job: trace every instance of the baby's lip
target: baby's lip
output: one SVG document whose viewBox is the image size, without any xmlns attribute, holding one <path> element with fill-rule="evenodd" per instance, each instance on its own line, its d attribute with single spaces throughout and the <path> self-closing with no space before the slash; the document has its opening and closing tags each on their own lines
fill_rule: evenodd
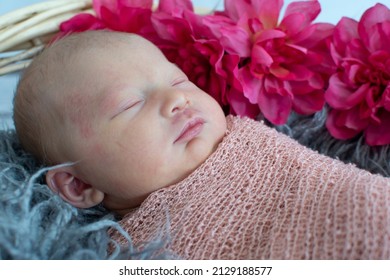
<svg viewBox="0 0 390 280">
<path fill-rule="evenodd" d="M 203 128 L 203 126 L 205 122 L 203 118 L 199 117 L 195 117 L 190 119 L 185 123 L 185 124 L 177 138 L 175 139 L 174 143 L 182 143 L 187 142 L 193 139 L 200 134 Z"/>
</svg>

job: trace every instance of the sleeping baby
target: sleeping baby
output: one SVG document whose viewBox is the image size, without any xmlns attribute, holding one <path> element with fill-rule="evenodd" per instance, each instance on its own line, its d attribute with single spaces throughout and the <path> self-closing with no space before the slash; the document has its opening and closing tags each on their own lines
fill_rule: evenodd
<svg viewBox="0 0 390 280">
<path fill-rule="evenodd" d="M 22 146 L 44 164 L 52 167 L 46 174 L 47 186 L 69 203 L 80 208 L 89 208 L 101 203 L 122 217 L 120 224 L 128 231 L 137 249 L 160 236 L 168 241 L 164 249 L 181 258 L 188 259 L 390 259 L 390 179 L 376 175 L 317 153 L 258 121 L 232 116 L 225 116 L 221 108 L 213 98 L 193 84 L 177 66 L 169 62 L 156 46 L 139 36 L 133 34 L 104 31 L 89 31 L 67 36 L 46 48 L 23 73 L 14 99 L 14 118 L 16 130 Z M 125 246 L 126 241 L 119 233 L 111 231 L 112 238 Z"/>
</svg>

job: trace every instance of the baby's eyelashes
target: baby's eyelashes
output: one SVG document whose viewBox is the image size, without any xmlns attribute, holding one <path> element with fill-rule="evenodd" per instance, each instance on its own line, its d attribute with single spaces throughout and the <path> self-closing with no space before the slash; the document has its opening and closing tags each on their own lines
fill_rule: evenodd
<svg viewBox="0 0 390 280">
<path fill-rule="evenodd" d="M 145 101 L 142 99 L 137 99 L 135 100 L 131 100 L 126 102 L 122 105 L 120 105 L 118 110 L 114 116 L 111 118 L 113 119 L 122 113 L 123 113 L 130 110 L 137 110 L 135 109 Z"/>
<path fill-rule="evenodd" d="M 125 110 L 123 111 L 131 109 L 135 107 L 141 103 L 142 101 L 143 103 L 143 100 L 139 100 L 137 101 L 136 101 L 132 103 L 123 109 Z"/>
<path fill-rule="evenodd" d="M 182 85 L 184 83 L 189 82 L 188 78 L 186 77 L 182 77 L 178 78 L 174 80 L 173 81 L 171 84 L 173 87 L 176 86 Z"/>
</svg>

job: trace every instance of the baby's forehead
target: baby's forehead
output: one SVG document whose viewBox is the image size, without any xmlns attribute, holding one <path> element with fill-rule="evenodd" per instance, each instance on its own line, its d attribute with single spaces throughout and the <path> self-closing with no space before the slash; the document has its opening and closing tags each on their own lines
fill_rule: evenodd
<svg viewBox="0 0 390 280">
<path fill-rule="evenodd" d="M 163 64 L 168 61 L 163 53 L 153 44 L 147 40 L 137 35 L 133 34 L 103 31 L 94 31 L 83 34 L 79 34 L 63 39 L 59 43 L 55 51 L 58 55 L 57 59 L 61 61 L 65 66 L 72 67 L 76 65 L 80 68 L 80 64 L 95 64 L 99 63 L 101 68 L 107 65 L 106 71 L 111 67 L 116 67 L 120 64 L 126 63 L 126 67 L 135 67 L 138 71 L 145 70 L 150 71 L 157 66 L 162 67 L 167 66 Z"/>
<path fill-rule="evenodd" d="M 57 45 L 62 49 L 61 51 L 73 53 L 84 51 L 90 52 L 96 50 L 109 52 L 113 50 L 119 50 L 117 49 L 124 46 L 130 48 L 142 50 L 149 51 L 153 44 L 139 35 L 127 33 L 110 31 L 85 31 L 87 32 L 76 33 L 72 34 L 61 39 L 54 43 L 53 46 Z"/>
<path fill-rule="evenodd" d="M 128 48 L 135 48 L 144 49 L 148 42 L 140 37 L 141 36 L 125 33 L 102 31 L 89 31 L 85 32 L 72 34 L 59 39 L 46 47 L 46 48 L 36 60 L 35 65 L 42 69 L 49 68 L 55 70 L 57 65 L 59 74 L 61 74 L 61 68 L 72 66 L 73 62 L 83 62 L 88 63 L 88 60 L 98 57 L 105 54 L 108 56 L 113 54 L 122 52 Z M 45 73 L 54 75 L 57 71 L 51 71 L 51 73 Z M 126 55 L 130 55 L 133 53 L 128 51 Z"/>
<path fill-rule="evenodd" d="M 52 45 L 45 56 L 45 63 L 52 64 L 53 71 L 49 71 L 49 76 L 55 81 L 62 86 L 61 95 L 63 99 L 79 100 L 69 105 L 70 101 L 65 103 L 65 107 L 72 108 L 83 106 L 85 108 L 95 104 L 101 98 L 105 97 L 100 94 L 106 94 L 113 91 L 112 86 L 123 86 L 117 83 L 123 75 L 117 69 L 113 69 L 122 64 L 122 68 L 118 68 L 135 75 L 152 76 L 165 71 L 161 71 L 160 66 L 171 72 L 176 72 L 181 70 L 169 62 L 157 47 L 145 39 L 137 35 L 104 31 L 93 31 L 71 35 L 60 40 Z M 91 93 L 80 92 L 80 88 L 88 89 Z M 145 63 L 140 56 L 149 61 L 153 60 L 155 63 Z M 110 71 L 116 74 L 114 78 L 109 75 Z M 122 51 L 126 51 L 124 55 L 118 53 Z M 130 72 L 130 68 L 133 68 L 133 72 Z M 168 70 L 165 66 L 170 65 Z M 91 102 L 87 102 L 88 98 Z"/>
</svg>

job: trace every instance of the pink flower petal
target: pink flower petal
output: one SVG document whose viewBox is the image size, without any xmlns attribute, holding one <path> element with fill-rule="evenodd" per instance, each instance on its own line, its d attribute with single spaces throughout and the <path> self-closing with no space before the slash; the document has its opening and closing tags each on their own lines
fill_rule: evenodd
<svg viewBox="0 0 390 280">
<path fill-rule="evenodd" d="M 324 92 L 321 90 L 315 90 L 311 92 L 309 93 L 311 94 L 298 95 L 294 95 L 293 103 L 293 107 L 294 111 L 300 114 L 308 115 L 320 111 L 323 107 L 325 102 L 324 97 Z"/>
<path fill-rule="evenodd" d="M 213 73 L 207 73 L 208 72 L 209 72 L 207 68 L 202 67 L 201 69 L 203 73 L 198 74 L 198 79 L 196 80 L 195 81 L 197 85 L 206 92 L 210 94 L 220 105 L 226 105 L 226 95 L 225 97 L 226 91 L 225 93 L 226 87 L 226 80 L 222 79 Z M 208 76 L 210 77 L 205 76 L 208 74 L 212 74 Z M 201 82 L 201 79 L 203 79 L 203 82 Z"/>
<path fill-rule="evenodd" d="M 287 35 L 292 37 L 301 32 L 306 26 L 306 17 L 305 15 L 300 13 L 295 13 L 297 14 L 292 14 L 285 17 L 279 25 L 281 29 L 286 31 Z M 307 34 L 309 32 L 303 32 Z"/>
<path fill-rule="evenodd" d="M 246 66 L 239 69 L 238 73 L 238 77 L 241 83 L 243 89 L 243 93 L 246 98 L 253 104 L 257 104 L 258 102 L 258 96 L 260 91 L 263 86 L 263 79 L 259 79 L 253 76 L 252 74 L 249 66 Z"/>
<path fill-rule="evenodd" d="M 349 42 L 350 42 L 354 39 L 359 37 L 358 34 L 357 29 L 358 23 L 354 20 L 350 18 L 343 17 L 338 23 L 335 28 L 333 36 L 333 43 L 335 47 L 335 50 L 342 56 L 344 56 L 346 52 L 346 49 L 345 49 Z"/>
<path fill-rule="evenodd" d="M 251 104 L 248 99 L 246 99 L 243 95 L 241 91 L 233 90 L 228 94 L 227 99 L 228 97 L 228 103 L 230 104 L 231 108 L 230 113 L 236 115 L 242 116 L 246 116 L 251 118 L 255 118 L 259 115 L 260 111 L 260 110 L 257 104 Z"/>
<path fill-rule="evenodd" d="M 236 25 L 229 19 L 225 17 L 215 16 L 204 16 L 202 20 L 201 24 L 207 28 L 207 33 L 203 32 L 203 37 L 205 34 L 209 34 L 219 40 L 229 54 L 237 54 L 243 57 L 248 57 L 250 54 L 250 39 L 248 33 L 242 28 Z"/>
<path fill-rule="evenodd" d="M 363 64 L 367 63 L 367 58 L 369 54 L 369 52 L 366 47 L 361 40 L 357 39 L 352 39 L 346 46 L 344 56 L 344 58 L 351 61 L 354 60 L 359 63 Z"/>
<path fill-rule="evenodd" d="M 315 24 L 310 23 L 317 17 L 321 10 L 320 4 L 316 1 L 301 1 L 299 2 L 293 2 L 288 5 L 286 12 L 280 26 L 286 32 L 293 42 L 300 42 L 311 36 L 313 32 L 318 32 L 322 34 L 325 30 L 328 31 L 333 25 L 321 23 Z M 329 31 L 328 33 L 325 37 L 330 36 Z"/>
<path fill-rule="evenodd" d="M 368 46 L 370 46 L 370 38 L 372 35 L 372 29 L 376 24 L 388 21 L 390 21 L 390 11 L 385 5 L 381 4 L 376 4 L 376 5 L 369 9 L 365 11 L 360 20 L 358 27 L 358 31 L 360 36 L 363 41 Z"/>
<path fill-rule="evenodd" d="M 340 74 L 334 74 L 330 79 L 329 83 L 329 87 L 325 94 L 325 98 L 328 104 L 332 107 L 336 109 L 349 109 L 358 104 L 364 99 L 367 92 L 369 88 L 369 84 L 364 84 L 357 88 L 356 90 L 347 86 L 340 78 Z"/>
<path fill-rule="evenodd" d="M 287 37 L 286 36 L 286 33 L 282 31 L 274 29 L 270 30 L 265 30 L 256 36 L 256 44 L 262 43 L 262 42 L 274 39 L 283 38 Z"/>
<path fill-rule="evenodd" d="M 97 17 L 100 18 L 102 17 L 101 12 L 101 8 L 104 7 L 109 10 L 113 12 L 119 11 L 118 10 L 118 1 L 106 0 L 93 0 L 93 8 L 96 13 Z"/>
<path fill-rule="evenodd" d="M 283 0 L 275 0 L 271 1 L 267 0 L 251 0 L 252 6 L 258 17 L 262 23 L 265 29 L 269 29 L 277 27 L 280 12 L 283 5 Z"/>
<path fill-rule="evenodd" d="M 367 48 L 370 52 L 383 51 L 388 51 L 390 39 L 390 19 L 389 21 L 381 23 L 379 23 L 370 29 L 370 36 L 364 40 L 364 42 Z"/>
<path fill-rule="evenodd" d="M 82 13 L 75 16 L 68 20 L 61 23 L 60 25 L 60 29 L 62 33 L 80 32 L 88 30 L 92 30 L 103 29 L 105 28 L 105 26 L 101 21 L 91 14 Z"/>
<path fill-rule="evenodd" d="M 273 1 L 265 0 L 225 0 L 224 4 L 225 8 L 225 13 L 232 19 L 237 22 L 243 17 L 252 18 L 258 18 L 262 24 L 265 29 L 271 29 L 276 27 L 278 22 L 279 16 L 280 11 L 283 5 L 283 0 L 271 0 Z"/>
<path fill-rule="evenodd" d="M 227 16 L 236 22 L 238 22 L 242 16 L 254 17 L 255 13 L 253 9 L 250 4 L 246 1 L 242 0 L 225 0 L 224 2 L 225 12 Z"/>
<path fill-rule="evenodd" d="M 380 120 L 381 120 L 380 124 L 376 125 L 371 124 L 368 127 L 365 131 L 365 140 L 368 145 L 373 146 L 382 145 L 386 145 L 390 144 L 390 112 L 388 111 L 383 111 L 381 115 L 380 116 Z"/>
<path fill-rule="evenodd" d="M 101 13 L 101 8 L 104 7 L 113 13 L 118 15 L 121 10 L 125 7 L 142 8 L 151 10 L 153 4 L 153 0 L 114 0 L 116 1 L 110 0 L 93 0 L 93 7 L 98 17 L 98 18 L 102 18 L 103 15 Z"/>
<path fill-rule="evenodd" d="M 390 82 L 386 87 L 384 91 L 383 92 L 383 96 L 381 101 L 382 103 L 381 105 L 388 111 L 390 111 Z"/>
<path fill-rule="evenodd" d="M 178 10 L 186 10 L 193 11 L 193 6 L 192 1 L 188 0 L 159 0 L 159 2 L 157 10 L 158 12 L 162 12 L 166 13 L 171 14 Z"/>
<path fill-rule="evenodd" d="M 324 90 L 325 88 L 325 81 L 323 77 L 322 78 L 321 73 L 314 73 L 314 75 L 307 81 L 312 89 L 319 89 Z"/>
<path fill-rule="evenodd" d="M 191 35 L 192 33 L 191 29 L 187 21 L 181 18 L 174 18 L 164 13 L 154 13 L 151 19 L 154 27 L 157 33 L 161 38 L 170 42 L 179 43 L 183 43 L 190 42 L 193 40 Z"/>
<path fill-rule="evenodd" d="M 361 129 L 356 129 L 353 127 L 348 127 L 347 125 L 347 121 L 348 119 L 352 119 L 355 117 L 349 117 L 350 112 L 349 111 L 345 111 L 331 110 L 328 114 L 326 122 L 326 126 L 331 135 L 337 139 L 344 140 L 350 139 L 351 138 L 357 135 L 361 132 Z M 367 123 L 367 120 L 364 124 L 362 121 L 362 126 Z M 356 114 L 352 113 L 353 116 L 356 116 Z"/>
<path fill-rule="evenodd" d="M 263 90 L 259 93 L 259 106 L 262 113 L 267 120 L 276 125 L 281 125 L 286 123 L 292 107 L 292 99 L 288 96 L 284 96 L 277 94 L 273 93 L 269 93 Z"/>
<path fill-rule="evenodd" d="M 239 26 L 248 26 L 248 28 L 247 28 L 249 33 L 258 34 L 256 33 L 264 32 L 264 26 L 261 21 L 257 18 L 247 18 L 244 16 L 242 17 L 241 17 L 239 22 L 238 23 Z"/>
<path fill-rule="evenodd" d="M 334 43 L 332 42 L 329 47 L 330 54 L 333 60 L 336 65 L 340 65 L 342 62 L 344 58 L 344 56 L 339 53 L 336 48 Z"/>
<path fill-rule="evenodd" d="M 252 55 L 251 60 L 252 58 L 252 63 L 251 70 L 252 68 L 254 74 L 255 74 L 259 71 L 256 69 L 262 69 L 264 66 L 269 67 L 273 62 L 274 61 L 272 56 L 259 44 L 255 44 L 252 49 Z"/>
<path fill-rule="evenodd" d="M 285 80 L 304 81 L 306 81 L 310 79 L 314 74 L 311 70 L 309 70 L 306 66 L 297 64 L 291 64 L 286 67 L 288 71 L 289 75 L 284 77 Z"/>
<path fill-rule="evenodd" d="M 360 111 L 358 107 L 355 107 L 350 110 L 346 111 L 344 111 L 343 118 L 344 126 L 347 128 L 357 131 L 362 131 L 367 128 L 367 127 L 369 123 L 369 119 L 367 118 L 362 118 L 360 114 Z"/>
<path fill-rule="evenodd" d="M 234 55 L 225 54 L 222 56 L 221 63 L 219 64 L 215 64 L 215 70 L 217 74 L 226 79 L 230 87 L 241 92 L 242 96 L 243 94 L 243 89 L 238 77 L 238 65 L 240 60 L 240 56 Z"/>
<path fill-rule="evenodd" d="M 308 26 L 299 33 L 291 37 L 291 39 L 295 44 L 299 44 L 304 47 L 310 49 L 322 44 L 326 40 L 332 36 L 335 28 L 333 24 L 325 23 L 315 23 Z M 324 51 L 327 52 L 329 51 L 326 45 Z"/>
<path fill-rule="evenodd" d="M 293 2 L 288 5 L 284 16 L 285 18 L 291 15 L 296 14 L 301 14 L 305 16 L 306 20 L 306 21 L 301 24 L 307 25 L 311 22 L 317 17 L 321 10 L 320 3 L 316 0 L 312 0 L 314 1 L 301 1 Z"/>
<path fill-rule="evenodd" d="M 285 89 L 289 91 L 294 95 L 294 99 L 297 95 L 306 95 L 311 93 L 311 92 L 319 90 L 323 92 L 323 96 L 324 94 L 324 81 L 320 75 L 318 74 L 314 74 L 311 78 L 305 81 L 289 81 L 288 85 L 290 85 L 291 86 Z"/>
<path fill-rule="evenodd" d="M 146 30 L 151 28 L 151 24 L 150 19 L 152 13 L 151 9 L 140 8 L 138 7 L 121 6 L 120 9 L 118 7 L 118 11 L 113 11 L 106 6 L 102 6 L 100 10 L 100 16 L 101 20 L 105 23 L 107 27 L 113 30 L 141 34 L 142 30 Z"/>
<path fill-rule="evenodd" d="M 259 106 L 264 117 L 274 124 L 279 125 L 286 123 L 287 120 L 292 108 L 292 97 L 284 89 L 284 84 L 275 79 L 269 77 L 264 80 L 264 87 L 260 89 L 258 100 Z"/>
<path fill-rule="evenodd" d="M 293 73 L 289 70 L 279 65 L 271 65 L 269 68 L 269 72 L 274 76 L 279 79 L 288 80 L 293 79 L 294 73 Z"/>
</svg>

